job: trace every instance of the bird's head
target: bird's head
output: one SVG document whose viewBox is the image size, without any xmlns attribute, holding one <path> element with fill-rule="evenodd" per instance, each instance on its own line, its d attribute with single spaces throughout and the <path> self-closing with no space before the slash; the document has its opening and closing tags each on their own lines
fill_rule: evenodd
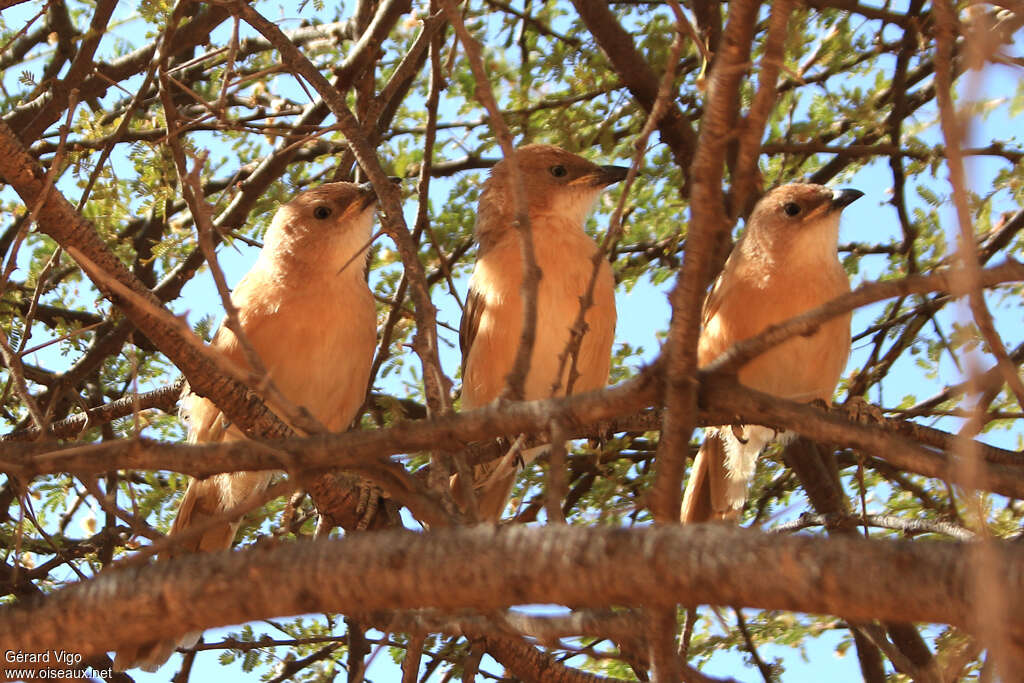
<svg viewBox="0 0 1024 683">
<path fill-rule="evenodd" d="M 854 189 L 835 189 L 815 184 L 794 183 L 780 186 L 770 191 L 758 202 L 747 221 L 747 241 L 758 248 L 772 251 L 797 249 L 817 251 L 816 246 L 834 252 L 838 241 L 839 220 L 843 209 L 864 194 Z"/>
<path fill-rule="evenodd" d="M 625 167 L 597 165 L 582 157 L 552 145 L 531 144 L 516 149 L 514 155 L 523 183 L 527 212 L 531 219 L 549 216 L 556 216 L 581 227 L 603 188 L 624 179 L 627 171 Z M 509 160 L 503 160 L 493 167 L 481 195 L 477 226 L 479 239 L 481 230 L 508 229 L 515 215 L 515 202 Z"/>
<path fill-rule="evenodd" d="M 344 182 L 334 182 L 304 191 L 278 209 L 266 234 L 264 242 L 264 252 L 274 258 L 282 258 L 299 262 L 308 267 L 322 266 L 336 270 L 347 267 L 361 274 L 363 262 L 358 259 L 369 243 L 377 197 L 369 184 L 360 185 Z"/>
</svg>

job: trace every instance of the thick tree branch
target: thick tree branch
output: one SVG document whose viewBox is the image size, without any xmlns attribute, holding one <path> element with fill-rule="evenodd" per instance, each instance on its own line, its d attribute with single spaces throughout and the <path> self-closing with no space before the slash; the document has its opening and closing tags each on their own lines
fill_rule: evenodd
<svg viewBox="0 0 1024 683">
<path fill-rule="evenodd" d="M 937 291 L 954 292 L 958 289 L 957 274 L 949 270 L 940 270 L 927 275 L 914 275 L 899 279 L 868 283 L 823 305 L 790 319 L 769 327 L 757 335 L 736 344 L 705 368 L 710 372 L 733 372 L 760 354 L 794 336 L 811 334 L 824 322 L 834 317 L 866 305 L 889 298 Z M 1006 263 L 979 271 L 978 281 L 979 287 L 992 287 L 1004 283 L 1024 280 L 1024 264 L 1009 259 Z"/>
<path fill-rule="evenodd" d="M 636 49 L 632 36 L 623 29 L 607 3 L 587 0 L 573 0 L 573 4 L 597 42 L 633 96 L 649 115 L 654 110 L 659 88 L 658 78 L 642 55 Z M 689 183 L 691 165 L 697 145 L 697 134 L 676 104 L 672 102 L 658 121 L 657 126 L 663 140 L 671 150 L 677 165 L 683 171 L 684 182 Z"/>
<path fill-rule="evenodd" d="M 667 370 L 664 425 L 655 468 L 656 477 L 651 496 L 651 508 L 655 519 L 663 523 L 675 523 L 679 518 L 682 478 L 689 441 L 695 425 L 697 346 L 700 329 L 700 312 L 705 290 L 712 276 L 711 264 L 714 260 L 719 240 L 726 235 L 729 226 L 721 184 L 725 169 L 726 150 L 739 107 L 738 93 L 748 61 L 759 2 L 739 0 L 729 5 L 729 19 L 710 78 L 706 111 L 692 168 L 691 217 L 683 266 L 671 294 L 672 316 L 668 339 L 663 351 Z"/>
<path fill-rule="evenodd" d="M 164 444 L 139 440 L 59 447 L 44 443 L 8 445 L 0 462 L 2 469 L 22 477 L 61 472 L 101 472 L 117 469 L 166 469 L 202 476 L 233 470 L 274 470 L 299 464 L 304 471 L 380 463 L 388 456 L 432 449 L 439 443 L 467 444 L 520 433 L 535 433 L 546 441 L 552 420 L 562 425 L 570 438 L 590 436 L 622 418 L 627 418 L 617 430 L 656 429 L 657 414 L 634 415 L 650 406 L 661 389 L 656 377 L 646 375 L 608 390 L 583 393 L 564 398 L 488 407 L 433 419 L 401 423 L 396 427 L 255 444 L 244 442 L 200 445 Z M 816 441 L 861 449 L 909 471 L 949 481 L 959 481 L 956 458 L 899 433 L 905 423 L 894 421 L 879 425 L 857 424 L 838 414 L 764 394 L 737 384 L 733 377 L 702 372 L 698 376 L 702 424 L 761 424 L 791 430 Z M 1009 496 L 1024 498 L 1024 463 L 1012 453 L 978 444 L 987 459 L 979 465 L 979 487 Z M 932 429 L 930 438 L 938 441 L 941 434 L 947 448 L 955 437 Z M 423 488 L 405 483 L 408 492 L 422 492 Z"/>
<path fill-rule="evenodd" d="M 139 440 L 57 447 L 53 443 L 9 444 L 2 456 L 3 468 L 24 477 L 63 471 L 97 472 L 123 468 L 140 469 L 169 469 L 203 477 L 222 471 L 282 469 L 281 453 L 295 454 L 294 464 L 307 471 L 368 462 L 391 455 L 428 450 L 443 442 L 453 447 L 523 432 L 546 432 L 554 419 L 572 433 L 594 423 L 637 412 L 650 406 L 660 390 L 654 373 L 648 373 L 611 389 L 577 394 L 569 397 L 486 407 L 431 419 L 405 422 L 390 428 L 267 442 L 230 442 L 198 445 L 168 444 Z"/>
<path fill-rule="evenodd" d="M 156 43 L 151 43 L 107 64 L 96 64 L 90 73 L 85 74 L 75 85 L 79 91 L 79 99 L 83 101 L 104 96 L 114 84 L 126 80 L 149 66 L 156 51 Z M 67 99 L 67 89 L 60 93 L 47 88 L 43 93 L 30 102 L 17 108 L 4 117 L 4 122 L 21 135 L 23 140 L 34 142 L 48 127 L 58 120 L 64 111 Z M 219 7 L 212 7 L 207 10 L 199 12 L 191 21 L 176 33 L 178 39 L 173 48 L 175 54 L 181 54 L 208 40 L 211 33 L 229 14 Z M 102 34 L 94 39 L 99 40 Z"/>
<path fill-rule="evenodd" d="M 138 395 L 132 394 L 53 423 L 49 424 L 46 433 L 50 436 L 58 438 L 73 438 L 94 425 L 107 423 L 113 420 L 133 414 L 137 411 L 153 408 L 157 408 L 165 412 L 171 412 L 177 404 L 185 381 L 180 380 L 168 386 Z M 35 427 L 0 435 L 0 441 L 33 441 L 39 437 L 39 430 Z"/>
<path fill-rule="evenodd" d="M 211 398 L 232 420 L 249 433 L 267 438 L 287 436 L 292 431 L 271 412 L 253 392 L 240 382 L 224 375 L 216 365 L 193 341 L 185 338 L 180 328 L 168 322 L 166 317 L 154 315 L 154 310 L 163 311 L 158 300 L 124 265 L 109 249 L 89 222 L 82 218 L 54 187 L 47 193 L 43 172 L 25 150 L 5 123 L 0 122 L 0 173 L 29 206 L 40 206 L 36 216 L 39 228 L 52 237 L 68 251 L 82 254 L 92 265 L 90 276 L 105 296 L 120 307 L 138 328 L 164 352 L 183 372 L 196 393 Z M 121 291 L 114 291 L 115 283 Z"/>
<path fill-rule="evenodd" d="M 974 587 L 968 577 L 969 545 L 952 542 L 877 541 L 854 538 L 783 537 L 716 525 L 620 529 L 568 527 L 476 527 L 419 534 L 389 531 L 313 543 L 297 543 L 275 548 L 191 556 L 171 562 L 107 572 L 93 580 L 0 609 L 0 640 L 10 649 L 39 652 L 56 647 L 90 655 L 146 639 L 174 637 L 188 631 L 287 614 L 327 611 L 346 612 L 432 607 L 442 609 L 496 609 L 526 603 L 668 607 L 679 604 L 719 604 L 835 614 L 851 620 L 902 619 L 977 628 Z M 1024 548 L 997 542 L 992 549 L 999 562 L 993 567 L 1009 617 L 1004 627 L 1020 636 L 1024 626 Z M 456 557 L 474 557 L 473 563 L 451 561 Z"/>
<path fill-rule="evenodd" d="M 731 380 L 702 382 L 701 402 L 744 417 L 743 424 L 763 424 L 793 431 L 820 443 L 833 443 L 861 450 L 883 459 L 902 469 L 950 482 L 965 484 L 958 458 L 942 451 L 926 448 L 903 436 L 875 427 L 854 423 L 838 415 L 823 412 L 811 406 L 788 401 L 743 387 Z M 978 462 L 977 467 L 977 487 L 1017 498 L 1024 496 L 1024 470 L 1020 466 Z"/>
</svg>

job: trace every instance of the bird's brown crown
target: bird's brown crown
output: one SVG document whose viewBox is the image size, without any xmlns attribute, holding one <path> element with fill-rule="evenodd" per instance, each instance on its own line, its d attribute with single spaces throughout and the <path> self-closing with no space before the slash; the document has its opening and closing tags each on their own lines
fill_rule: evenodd
<svg viewBox="0 0 1024 683">
<path fill-rule="evenodd" d="M 348 212 L 350 217 L 354 217 L 376 203 L 376 196 L 370 186 L 344 182 L 334 182 L 325 184 L 302 192 L 279 209 L 289 219 L 300 219 L 311 226 L 332 224 L 343 219 Z"/>
<path fill-rule="evenodd" d="M 862 195 L 859 191 L 850 189 L 836 190 L 822 185 L 802 183 L 793 183 L 777 187 L 768 192 L 757 204 L 746 223 L 746 231 L 743 241 L 743 248 L 749 250 L 783 251 L 798 248 L 824 253 L 834 251 L 838 237 L 839 219 L 843 208 Z"/>
<path fill-rule="evenodd" d="M 823 185 L 800 183 L 793 183 L 777 187 L 768 192 L 755 206 L 748 223 L 755 223 L 759 221 L 776 222 L 804 222 L 818 217 L 830 211 L 834 198 L 833 190 Z"/>
<path fill-rule="evenodd" d="M 370 237 L 376 196 L 370 186 L 336 181 L 306 190 L 278 209 L 264 238 L 264 251 L 279 269 L 295 270 L 296 265 L 305 270 L 311 267 L 337 270 L 364 251 Z M 353 271 L 362 271 L 358 266 Z"/>
<path fill-rule="evenodd" d="M 579 185 L 604 187 L 614 181 L 606 177 L 602 167 L 595 164 L 580 156 L 553 145 L 541 144 L 530 144 L 516 149 L 514 155 L 528 193 L 549 192 L 558 188 Z M 493 167 L 486 185 L 506 184 L 510 182 L 509 162 L 504 159 Z"/>
<path fill-rule="evenodd" d="M 548 214 L 558 215 L 580 227 L 602 188 L 624 179 L 626 168 L 597 165 L 580 156 L 555 146 L 544 144 L 531 144 L 515 149 L 514 156 L 523 184 L 527 211 L 531 219 Z M 504 159 L 493 167 L 481 193 L 477 228 L 479 238 L 492 231 L 510 228 L 515 212 L 515 200 L 509 161 Z"/>
</svg>

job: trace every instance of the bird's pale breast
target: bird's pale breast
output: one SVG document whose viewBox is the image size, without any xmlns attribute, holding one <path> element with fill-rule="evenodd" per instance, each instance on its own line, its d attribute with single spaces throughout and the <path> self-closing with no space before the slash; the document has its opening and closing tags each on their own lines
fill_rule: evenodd
<svg viewBox="0 0 1024 683">
<path fill-rule="evenodd" d="M 759 280 L 742 268 L 736 268 L 729 293 L 722 297 L 719 308 L 705 324 L 698 351 L 700 366 L 709 363 L 734 343 L 754 336 L 768 327 L 812 309 L 849 290 L 848 277 L 837 261 L 824 268 L 797 273 L 781 268 L 774 271 L 769 281 Z M 850 343 L 850 315 L 830 319 L 811 336 L 796 336 L 767 351 L 739 369 L 739 382 L 765 392 L 795 400 L 829 399 L 847 361 Z"/>
<path fill-rule="evenodd" d="M 538 300 L 537 334 L 525 389 L 527 399 L 548 398 L 558 373 L 559 359 L 569 341 L 571 327 L 579 314 L 581 297 L 589 285 L 593 270 L 592 257 L 597 249 L 592 239 L 573 225 L 563 230 L 546 224 L 542 220 L 533 220 L 534 240 L 538 263 L 543 273 Z M 464 406 L 471 407 L 485 404 L 500 394 L 514 362 L 522 327 L 522 261 L 517 236 L 511 232 L 479 258 L 473 276 L 472 288 L 485 294 L 485 309 L 466 365 L 463 394 Z M 594 289 L 594 306 L 587 313 L 588 330 L 582 342 L 577 362 L 579 377 L 572 388 L 575 392 L 603 387 L 607 380 L 615 323 L 614 282 L 609 264 L 602 262 Z M 559 394 L 565 394 L 567 364 Z"/>
<path fill-rule="evenodd" d="M 243 330 L 279 390 L 297 406 L 303 406 L 329 429 L 336 431 L 346 429 L 363 401 L 375 344 L 376 313 L 373 299 L 363 282 L 342 282 L 343 275 L 327 286 L 309 287 L 260 278 L 258 273 L 252 273 L 234 291 L 233 301 L 240 310 Z M 208 430 L 220 412 L 204 398 L 190 410 L 191 430 Z M 214 343 L 229 359 L 243 367 L 247 367 L 244 353 L 233 334 L 222 328 Z"/>
</svg>

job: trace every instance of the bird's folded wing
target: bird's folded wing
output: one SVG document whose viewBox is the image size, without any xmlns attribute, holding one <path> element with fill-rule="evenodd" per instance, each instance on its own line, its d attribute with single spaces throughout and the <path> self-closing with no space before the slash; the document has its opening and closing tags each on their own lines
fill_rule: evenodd
<svg viewBox="0 0 1024 683">
<path fill-rule="evenodd" d="M 459 337 L 462 362 L 462 370 L 464 378 L 471 348 L 477 333 L 481 320 L 486 308 L 484 296 L 477 290 L 472 285 L 467 295 L 466 302 L 460 324 Z"/>
</svg>

